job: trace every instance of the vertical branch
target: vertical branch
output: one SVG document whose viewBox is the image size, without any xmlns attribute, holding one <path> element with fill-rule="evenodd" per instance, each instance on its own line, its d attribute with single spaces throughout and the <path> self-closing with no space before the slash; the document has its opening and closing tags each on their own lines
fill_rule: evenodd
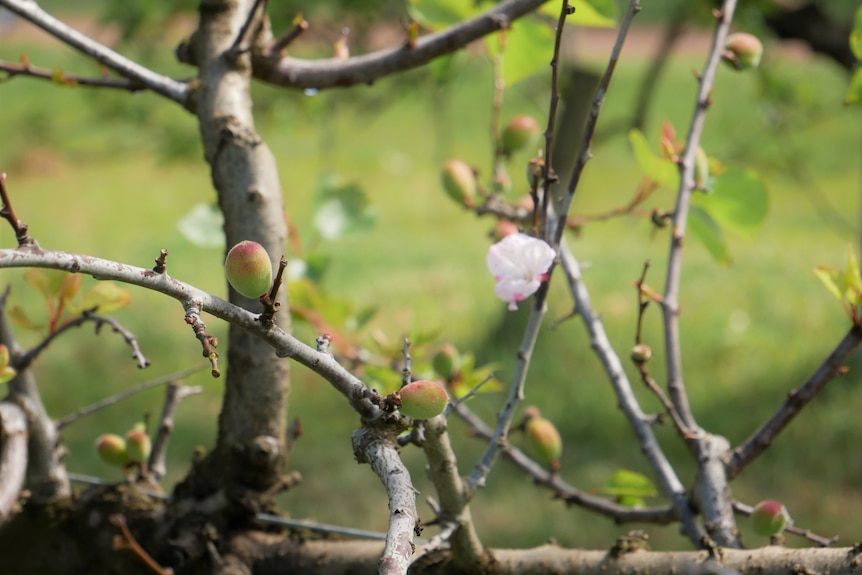
<svg viewBox="0 0 862 575">
<path fill-rule="evenodd" d="M 0 403 L 0 525 L 10 516 L 24 483 L 27 465 L 27 426 L 25 413 L 16 405 L 6 401 Z"/>
<path fill-rule="evenodd" d="M 147 466 L 150 476 L 154 482 L 159 483 L 164 477 L 166 473 L 166 459 L 168 440 L 174 426 L 174 414 L 180 401 L 187 396 L 203 392 L 200 387 L 189 387 L 177 381 L 173 381 L 167 384 L 165 399 L 158 427 Z"/>
<path fill-rule="evenodd" d="M 27 483 L 32 495 L 31 500 L 36 503 L 46 504 L 68 497 L 71 493 L 69 481 L 66 470 L 62 462 L 62 452 L 56 427 L 44 408 L 32 370 L 26 369 L 19 372 L 15 378 L 8 382 L 9 392 L 9 400 L 17 404 L 27 416 L 28 447 Z M 6 301 L 9 293 L 8 289 L 0 298 L 0 343 L 6 344 L 10 354 L 10 365 L 14 368 L 17 359 L 23 352 L 14 334 L 5 311 Z"/>
<path fill-rule="evenodd" d="M 698 473 L 694 494 L 708 531 L 719 546 L 740 547 L 723 458 L 729 447 L 727 439 L 707 434 L 696 433 L 699 429 L 691 411 L 682 376 L 682 362 L 679 323 L 679 293 L 682 264 L 682 251 L 691 197 L 695 187 L 694 172 L 695 157 L 705 121 L 707 110 L 711 103 L 710 95 L 736 5 L 736 0 L 725 0 L 720 11 L 715 12 L 717 23 L 712 45 L 704 70 L 699 79 L 699 88 L 694 112 L 680 164 L 680 182 L 674 214 L 666 283 L 662 302 L 666 348 L 666 358 L 669 396 L 685 426 L 695 432 L 688 440 L 698 464 Z"/>
</svg>

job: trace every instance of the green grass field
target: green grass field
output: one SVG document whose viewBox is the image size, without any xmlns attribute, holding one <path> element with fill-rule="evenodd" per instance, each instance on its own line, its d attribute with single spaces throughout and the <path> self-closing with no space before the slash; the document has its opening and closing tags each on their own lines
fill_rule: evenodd
<svg viewBox="0 0 862 575">
<path fill-rule="evenodd" d="M 858 245 L 860 174 L 860 114 L 841 105 L 847 78 L 827 61 L 767 60 L 771 80 L 720 70 L 703 141 L 704 149 L 724 163 L 757 169 L 770 185 L 770 216 L 751 238 L 728 237 L 734 265 L 718 266 L 694 240 L 686 244 L 682 304 L 684 376 L 700 424 L 738 444 L 829 354 L 850 323 L 810 270 L 817 264 L 843 265 L 848 244 Z M 415 72 L 362 88 L 307 97 L 256 87 L 258 128 L 278 158 L 289 216 L 305 238 L 310 237 L 310 191 L 325 170 L 362 185 L 379 214 L 372 232 L 319 247 L 334 258 L 326 285 L 331 292 L 381 309 L 364 334 L 377 330 L 396 340 L 410 330 L 441 330 L 440 339 L 475 352 L 482 362 L 501 362 L 498 378 L 509 380 L 525 311 L 510 315 L 492 295 L 493 281 L 483 265 L 491 224 L 459 209 L 442 195 L 437 174 L 444 159 L 458 155 L 489 173 L 492 78 L 486 62 L 466 61 L 454 84 L 441 92 L 424 72 Z M 162 247 L 170 250 L 170 274 L 224 296 L 221 250 L 195 247 L 177 231 L 176 221 L 196 204 L 213 199 L 193 117 L 153 96 L 68 89 L 18 78 L 0 87 L 4 124 L 0 160 L 17 214 L 43 246 L 149 266 Z M 832 383 L 766 454 L 733 483 L 734 495 L 749 504 L 767 496 L 785 501 L 798 525 L 849 543 L 858 538 L 859 495 L 862 392 L 853 359 L 849 375 Z M 562 475 L 583 490 L 597 489 L 616 468 L 649 472 L 578 318 L 542 332 L 528 383 L 527 398 L 558 424 L 566 443 Z M 48 408 L 55 417 L 145 380 L 202 363 L 198 346 L 186 329 L 179 304 L 138 290 L 131 306 L 115 314 L 138 337 L 153 366 L 138 372 L 120 338 L 86 328 L 53 345 L 35 367 Z M 358 420 L 342 399 L 317 377 L 296 368 L 289 416 L 301 416 L 305 430 L 290 464 L 307 479 L 300 488 L 283 496 L 283 508 L 294 516 L 381 530 L 386 526 L 386 502 L 374 474 L 353 461 L 349 437 Z M 624 358 L 633 341 L 637 306 L 633 283 L 647 258 L 654 263 L 647 282 L 661 290 L 668 243 L 667 232 L 654 233 L 646 220 L 627 217 L 587 226 L 570 244 L 581 261 L 591 263 L 584 276 L 614 345 Z M 530 546 L 554 537 L 565 546 L 604 547 L 630 528 L 556 502 L 503 462 L 473 505 L 486 544 Z M 623 133 L 614 133 L 596 147 L 573 208 L 578 213 L 596 213 L 625 203 L 641 178 Z M 69 470 L 120 479 L 119 474 L 97 461 L 91 443 L 100 432 L 124 432 L 146 410 L 159 411 L 162 391 L 153 390 L 64 429 Z M 206 392 L 181 404 L 171 450 L 171 477 L 182 477 L 195 445 L 211 446 L 222 385 L 204 374 L 189 379 Z M 693 108 L 697 57 L 676 58 L 663 76 L 646 133 L 656 151 L 661 122 L 666 119 L 683 135 Z M 620 64 L 598 130 L 629 116 L 645 60 Z M 15 60 L 25 51 L 34 64 L 92 73 L 93 65 L 48 47 L 0 44 L 0 59 Z M 538 78 L 512 87 L 506 94 L 504 118 L 520 112 L 543 116 L 547 100 L 546 81 Z M 37 316 L 43 304 L 26 288 L 21 270 L 2 270 L 0 280 L 12 286 L 12 300 Z M 683 446 L 670 428 L 657 430 L 684 483 L 695 473 Z M 482 446 L 453 422 L 462 473 L 468 473 Z M 675 527 L 646 527 L 656 547 L 688 548 Z M 433 494 L 415 448 L 403 452 L 423 499 Z M 555 277 L 548 323 L 569 312 L 570 302 L 560 277 Z M 662 349 L 660 315 L 651 308 L 645 333 L 657 354 Z M 498 393 L 472 399 L 476 410 L 491 418 L 502 400 Z M 673 192 L 661 191 L 649 206 L 673 209 Z M 166 59 L 154 65 L 181 75 L 190 73 Z M 658 411 L 658 402 L 639 389 L 646 410 Z M 15 245 L 9 228 L 0 228 L 3 245 Z M 742 522 L 748 544 L 764 544 Z M 520 186 L 522 167 L 512 166 L 513 180 Z M 314 334 L 298 325 L 298 335 L 310 342 Z M 37 342 L 36 334 L 21 333 L 25 345 Z M 213 319 L 211 330 L 222 337 L 226 330 Z M 657 361 L 653 373 L 660 382 L 664 372 Z"/>
</svg>

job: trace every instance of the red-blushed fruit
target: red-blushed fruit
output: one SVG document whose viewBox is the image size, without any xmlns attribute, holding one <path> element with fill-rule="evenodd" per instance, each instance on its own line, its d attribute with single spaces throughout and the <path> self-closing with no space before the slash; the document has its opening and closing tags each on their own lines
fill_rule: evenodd
<svg viewBox="0 0 862 575">
<path fill-rule="evenodd" d="M 126 442 L 123 437 L 115 434 L 103 434 L 97 438 L 96 443 L 97 452 L 100 458 L 108 464 L 121 467 L 125 465 L 128 461 L 126 449 Z"/>
<path fill-rule="evenodd" d="M 449 343 L 442 345 L 436 354 L 432 357 L 432 366 L 435 372 L 441 377 L 447 380 L 451 379 L 460 369 L 461 361 L 460 354 L 453 344 Z"/>
<path fill-rule="evenodd" d="M 780 534 L 788 524 L 792 522 L 786 508 L 779 501 L 773 500 L 765 500 L 758 503 L 754 508 L 751 517 L 754 530 L 760 535 L 769 537 Z"/>
<path fill-rule="evenodd" d="M 552 422 L 542 417 L 538 409 L 534 407 L 528 407 L 524 413 L 525 418 L 524 429 L 527 437 L 529 448 L 536 458 L 549 465 L 554 469 L 558 468 L 558 463 L 562 453 L 562 441 L 559 433 Z"/>
<path fill-rule="evenodd" d="M 416 419 L 429 419 L 441 414 L 445 410 L 448 400 L 448 396 L 445 390 L 436 382 L 428 380 L 416 380 L 401 388 L 399 392 L 401 403 L 400 412 L 404 415 Z"/>
<path fill-rule="evenodd" d="M 140 429 L 133 429 L 126 434 L 126 452 L 129 463 L 145 463 L 149 457 L 151 449 L 151 441 L 146 432 Z"/>
<path fill-rule="evenodd" d="M 495 224 L 493 234 L 495 241 L 499 241 L 511 234 L 520 232 L 519 231 L 518 225 L 511 221 L 507 220 L 498 220 Z"/>
<path fill-rule="evenodd" d="M 477 189 L 476 175 L 472 168 L 465 162 L 459 159 L 450 159 L 444 165 L 441 175 L 442 184 L 445 191 L 449 197 L 460 204 L 471 206 L 476 193 Z"/>
<path fill-rule="evenodd" d="M 504 154 L 509 155 L 522 149 L 535 142 L 541 130 L 539 123 L 533 117 L 526 115 L 520 115 L 511 119 L 504 128 L 501 137 L 501 148 Z"/>
<path fill-rule="evenodd" d="M 258 298 L 270 289 L 272 280 L 272 266 L 269 256 L 263 246 L 255 242 L 246 240 L 237 244 L 228 252 L 225 262 L 225 269 L 227 278 L 232 287 L 242 295 L 251 298 Z"/>
<path fill-rule="evenodd" d="M 723 60 L 732 65 L 736 70 L 741 70 L 758 67 L 762 56 L 763 48 L 761 41 L 755 36 L 748 33 L 741 32 L 728 35 L 726 40 Z"/>
</svg>

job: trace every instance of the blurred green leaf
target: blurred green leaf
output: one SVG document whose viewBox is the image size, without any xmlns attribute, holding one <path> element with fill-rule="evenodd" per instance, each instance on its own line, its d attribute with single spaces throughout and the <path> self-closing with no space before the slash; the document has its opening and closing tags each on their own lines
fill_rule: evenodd
<svg viewBox="0 0 862 575">
<path fill-rule="evenodd" d="M 76 274 L 68 274 L 63 280 L 57 294 L 64 306 L 68 306 L 71 301 L 78 293 L 81 287 L 83 279 L 83 276 Z"/>
<path fill-rule="evenodd" d="M 850 83 L 844 102 L 847 105 L 857 104 L 862 102 L 862 65 L 858 65 L 851 79 Z"/>
<path fill-rule="evenodd" d="M 304 276 L 315 283 L 320 283 L 323 279 L 332 259 L 331 257 L 319 252 L 312 252 L 306 255 L 305 263 Z"/>
<path fill-rule="evenodd" d="M 410 17 L 426 28 L 433 30 L 441 29 L 458 23 L 474 15 L 478 14 L 477 3 L 472 0 L 409 0 L 407 9 Z"/>
<path fill-rule="evenodd" d="M 818 278 L 822 282 L 829 292 L 833 294 L 838 300 L 843 302 L 844 298 L 842 292 L 839 288 L 838 285 L 841 280 L 843 275 L 841 271 L 835 268 L 828 266 L 816 266 L 813 271 Z"/>
<path fill-rule="evenodd" d="M 712 219 L 722 227 L 744 234 L 750 234 L 763 223 L 768 212 L 769 202 L 766 186 L 759 176 L 753 171 L 732 167 L 716 178 L 710 194 L 698 194 L 694 196 L 696 205 L 708 212 Z"/>
<path fill-rule="evenodd" d="M 650 497 L 657 495 L 657 490 L 651 481 L 645 476 L 639 473 L 624 469 L 617 469 L 605 483 L 599 491 L 601 494 L 616 497 L 632 496 L 637 498 Z"/>
<path fill-rule="evenodd" d="M 372 227 L 376 219 L 376 213 L 363 190 L 355 184 L 340 185 L 337 175 L 329 173 L 321 176 L 313 199 L 313 203 L 315 207 L 314 224 L 317 230 L 324 239 L 332 240 L 346 234 L 357 233 L 366 231 Z"/>
<path fill-rule="evenodd" d="M 688 222 L 687 222 L 689 233 L 704 245 L 717 262 L 726 265 L 730 263 L 730 259 L 726 244 L 722 236 L 721 229 L 707 212 L 697 206 L 692 205 L 690 209 L 689 214 Z"/>
<path fill-rule="evenodd" d="M 862 277 L 860 277 L 860 271 L 858 261 L 851 246 L 848 250 L 848 259 L 846 268 L 844 273 L 845 279 L 845 297 L 848 303 L 854 308 L 862 302 Z"/>
<path fill-rule="evenodd" d="M 854 26 L 850 36 L 850 47 L 857 60 L 862 60 L 862 5 L 857 10 L 855 14 Z"/>
<path fill-rule="evenodd" d="M 213 203 L 201 203 L 196 205 L 184 216 L 177 222 L 177 226 L 182 235 L 190 242 L 198 247 L 211 248 L 224 248 L 225 242 L 223 227 L 224 222 L 222 213 L 217 204 Z"/>
<path fill-rule="evenodd" d="M 402 381 L 402 373 L 385 366 L 378 366 L 369 364 L 364 366 L 364 378 L 367 382 L 369 386 L 375 389 L 382 395 L 387 395 L 392 392 L 400 389 Z"/>
<path fill-rule="evenodd" d="M 98 313 L 102 314 L 109 313 L 127 306 L 131 301 L 131 294 L 126 290 L 115 283 L 106 281 L 100 282 L 84 292 L 80 303 L 75 306 L 74 310 L 78 312 L 96 307 Z"/>
<path fill-rule="evenodd" d="M 644 134 L 638 130 L 634 129 L 629 132 L 629 140 L 635 156 L 636 161 L 647 177 L 670 189 L 675 190 L 679 188 L 679 169 L 675 163 L 654 153 L 651 149 Z"/>
<path fill-rule="evenodd" d="M 575 8 L 575 12 L 567 17 L 567 24 L 589 27 L 612 27 L 616 25 L 616 19 L 618 15 L 618 6 L 614 0 L 574 0 L 570 2 Z M 558 19 L 561 9 L 561 2 L 556 1 L 544 3 L 538 12 Z"/>
<path fill-rule="evenodd" d="M 43 323 L 34 322 L 21 307 L 17 305 L 15 305 L 7 309 L 7 312 L 12 322 L 16 325 L 22 328 L 34 331 L 40 331 L 47 326 Z"/>
<path fill-rule="evenodd" d="M 548 24 L 539 20 L 527 18 L 522 18 L 513 23 L 511 28 L 501 33 L 506 35 L 505 50 L 503 54 L 503 77 L 506 85 L 510 86 L 536 73 L 547 69 L 551 58 L 554 39 L 554 31 Z M 499 39 L 497 35 L 490 35 L 484 39 L 489 55 L 496 55 L 499 50 Z"/>
<path fill-rule="evenodd" d="M 500 365 L 496 363 L 492 363 L 477 367 L 475 365 L 475 358 L 472 353 L 466 352 L 461 355 L 460 360 L 460 377 L 456 378 L 446 384 L 451 395 L 457 399 L 465 396 L 499 369 Z M 506 387 L 499 380 L 492 378 L 485 383 L 476 393 L 491 393 L 500 391 Z"/>
</svg>

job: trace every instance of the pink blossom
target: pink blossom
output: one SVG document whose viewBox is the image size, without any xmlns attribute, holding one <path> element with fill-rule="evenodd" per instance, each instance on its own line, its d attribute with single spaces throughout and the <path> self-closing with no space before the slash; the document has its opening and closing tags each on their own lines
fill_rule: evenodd
<svg viewBox="0 0 862 575">
<path fill-rule="evenodd" d="M 555 257 L 555 251 L 544 241 L 522 233 L 512 233 L 496 243 L 490 246 L 486 260 L 488 268 L 496 279 L 495 294 L 504 301 L 508 302 L 510 311 L 517 309 L 517 302 L 525 299 L 537 291 L 543 281 L 547 280 L 547 272 Z"/>
</svg>

